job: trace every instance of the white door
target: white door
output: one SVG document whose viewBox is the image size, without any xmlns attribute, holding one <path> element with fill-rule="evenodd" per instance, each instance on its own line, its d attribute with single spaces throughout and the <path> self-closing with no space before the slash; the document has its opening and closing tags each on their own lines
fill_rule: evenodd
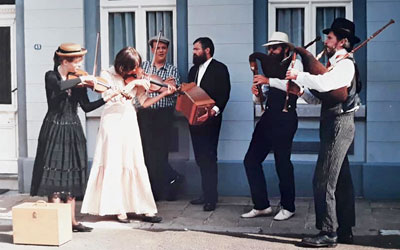
<svg viewBox="0 0 400 250">
<path fill-rule="evenodd" d="M 0 7 L 0 90 L 0 174 L 8 173 L 13 174 L 17 173 L 18 169 L 18 165 L 17 162 L 18 158 L 17 107 L 16 57 L 15 20 L 15 5 L 4 5 Z"/>
</svg>

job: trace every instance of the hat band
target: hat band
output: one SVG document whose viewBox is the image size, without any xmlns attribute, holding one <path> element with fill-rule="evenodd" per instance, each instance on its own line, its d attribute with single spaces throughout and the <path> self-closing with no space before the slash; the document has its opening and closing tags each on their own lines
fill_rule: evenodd
<svg viewBox="0 0 400 250">
<path fill-rule="evenodd" d="M 344 31 L 348 33 L 352 33 L 349 29 L 343 28 L 338 28 L 338 30 L 340 30 Z"/>
<path fill-rule="evenodd" d="M 279 40 L 269 40 L 271 41 L 268 41 L 268 43 L 273 42 L 288 43 L 288 42 L 283 41 Z"/>
<path fill-rule="evenodd" d="M 66 54 L 71 53 L 82 52 L 82 50 L 68 51 L 64 50 L 60 48 L 58 48 L 58 52 L 65 53 Z"/>
</svg>

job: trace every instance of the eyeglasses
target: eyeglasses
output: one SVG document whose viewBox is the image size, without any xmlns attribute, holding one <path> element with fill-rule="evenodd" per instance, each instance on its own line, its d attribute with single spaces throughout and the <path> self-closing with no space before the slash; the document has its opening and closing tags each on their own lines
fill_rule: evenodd
<svg viewBox="0 0 400 250">
<path fill-rule="evenodd" d="M 269 51 L 270 50 L 275 50 L 279 48 L 280 47 L 282 46 L 279 44 L 273 44 L 275 45 L 270 45 L 267 47 Z"/>
</svg>

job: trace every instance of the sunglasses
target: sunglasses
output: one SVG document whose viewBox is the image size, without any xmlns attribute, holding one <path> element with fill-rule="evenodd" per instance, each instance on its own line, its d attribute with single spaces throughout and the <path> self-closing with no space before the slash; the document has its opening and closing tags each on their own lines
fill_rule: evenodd
<svg viewBox="0 0 400 250">
<path fill-rule="evenodd" d="M 267 47 L 269 51 L 270 49 L 275 50 L 277 49 L 282 46 L 279 44 L 273 44 L 275 45 L 271 45 Z"/>
</svg>

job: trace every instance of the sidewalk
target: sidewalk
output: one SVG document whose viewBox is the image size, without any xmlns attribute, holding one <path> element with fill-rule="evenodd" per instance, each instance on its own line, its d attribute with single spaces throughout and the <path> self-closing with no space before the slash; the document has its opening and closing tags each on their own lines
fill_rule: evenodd
<svg viewBox="0 0 400 250">
<path fill-rule="evenodd" d="M 250 197 L 220 197 L 217 209 L 212 212 L 204 212 L 201 206 L 195 206 L 190 204 L 188 199 L 179 200 L 174 202 L 158 202 L 159 215 L 163 217 L 163 221 L 158 224 L 145 223 L 133 218 L 132 223 L 124 224 L 116 222 L 113 216 L 99 217 L 79 214 L 78 219 L 86 225 L 94 228 L 93 232 L 89 234 L 74 234 L 74 238 L 82 239 L 85 243 L 85 237 L 93 238 L 97 233 L 101 234 L 105 232 L 111 233 L 116 230 L 132 230 L 155 232 L 174 232 L 178 236 L 164 235 L 172 241 L 179 239 L 179 233 L 186 232 L 199 231 L 209 233 L 223 237 L 230 236 L 242 238 L 247 242 L 265 240 L 275 243 L 279 249 L 297 248 L 298 243 L 304 235 L 310 235 L 319 232 L 314 228 L 315 217 L 312 199 L 300 198 L 296 199 L 296 215 L 288 221 L 277 222 L 270 217 L 262 217 L 250 219 L 241 219 L 240 214 L 246 212 L 252 208 Z M 354 229 L 355 245 L 339 245 L 337 249 L 368 249 L 375 248 L 400 249 L 400 201 L 377 202 L 361 199 L 357 199 L 356 206 L 357 225 Z M 40 197 L 30 197 L 25 194 L 18 194 L 11 191 L 0 196 L 0 249 L 18 249 L 12 248 L 12 231 L 11 208 L 15 205 L 25 201 L 36 201 Z M 277 205 L 279 201 L 274 198 L 270 204 Z M 192 249 L 191 246 L 183 245 L 181 249 Z M 232 246 L 227 249 L 241 249 Z M 386 236 L 381 233 L 395 234 Z M 28 249 L 26 245 L 19 249 Z M 218 249 L 211 247 L 207 249 Z M 182 240 L 179 244 L 186 241 Z M 156 249 L 165 249 L 161 247 Z M 273 249 L 268 247 L 266 249 Z"/>
</svg>

